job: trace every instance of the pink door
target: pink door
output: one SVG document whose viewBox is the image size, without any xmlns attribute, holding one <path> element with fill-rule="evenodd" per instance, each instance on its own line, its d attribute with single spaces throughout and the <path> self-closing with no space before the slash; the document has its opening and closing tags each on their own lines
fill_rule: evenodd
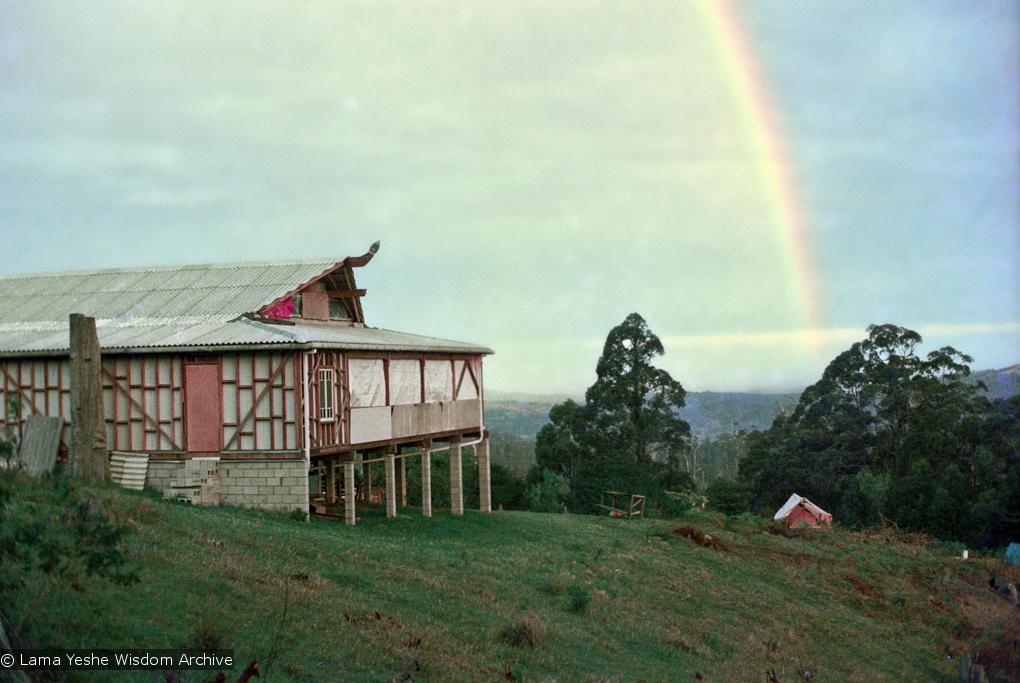
<svg viewBox="0 0 1020 683">
<path fill-rule="evenodd" d="M 222 395 L 220 381 L 220 369 L 218 363 L 185 363 L 185 385 L 186 447 L 189 452 L 219 452 L 222 447 Z"/>
</svg>

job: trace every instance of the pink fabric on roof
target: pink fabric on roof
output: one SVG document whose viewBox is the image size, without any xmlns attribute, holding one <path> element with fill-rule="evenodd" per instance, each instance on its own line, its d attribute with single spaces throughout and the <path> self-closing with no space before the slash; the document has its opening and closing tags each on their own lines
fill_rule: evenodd
<svg viewBox="0 0 1020 683">
<path fill-rule="evenodd" d="M 294 311 L 294 304 L 293 299 L 288 297 L 263 310 L 263 314 L 268 317 L 286 319 L 292 318 Z"/>
</svg>

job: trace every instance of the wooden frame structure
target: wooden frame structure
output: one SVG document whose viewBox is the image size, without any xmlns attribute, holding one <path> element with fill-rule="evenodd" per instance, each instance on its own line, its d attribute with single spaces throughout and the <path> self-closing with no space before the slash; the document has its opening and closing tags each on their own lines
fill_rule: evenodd
<svg viewBox="0 0 1020 683">
<path fill-rule="evenodd" d="M 629 518 L 643 518 L 646 498 L 644 495 L 605 490 L 601 495 L 598 507 L 607 511 L 610 516 Z M 617 499 L 628 499 L 626 506 L 618 505 Z"/>
<path fill-rule="evenodd" d="M 358 288 L 353 269 L 367 265 L 379 248 L 377 243 L 365 255 L 317 262 L 234 264 L 79 273 L 0 278 L 0 424 L 20 435 L 28 415 L 56 415 L 66 420 L 62 440 L 66 451 L 70 402 L 66 333 L 58 333 L 66 318 L 61 310 L 95 316 L 102 350 L 102 388 L 107 440 L 111 451 L 149 454 L 150 486 L 162 487 L 179 475 L 180 464 L 196 456 L 216 458 L 220 464 L 224 503 L 309 510 L 308 474 L 383 463 L 388 510 L 391 486 L 405 492 L 404 460 L 415 455 L 425 464 L 433 453 L 447 450 L 459 460 L 462 444 L 472 447 L 487 469 L 488 442 L 483 423 L 482 358 L 493 351 L 481 346 L 370 328 L 365 323 L 363 302 L 367 290 Z M 7 416 L 8 396 L 18 397 L 19 414 Z M 31 309 L 42 297 L 48 319 Z M 492 508 L 486 483 L 483 509 Z M 331 410 L 322 410 L 322 398 L 330 398 Z"/>
</svg>

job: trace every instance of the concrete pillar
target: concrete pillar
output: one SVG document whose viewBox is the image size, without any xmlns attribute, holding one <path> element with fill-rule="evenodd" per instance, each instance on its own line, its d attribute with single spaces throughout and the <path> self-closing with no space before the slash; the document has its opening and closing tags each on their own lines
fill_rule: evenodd
<svg viewBox="0 0 1020 683">
<path fill-rule="evenodd" d="M 492 511 L 491 491 L 490 455 L 489 440 L 486 436 L 477 447 L 477 455 L 476 460 L 478 468 L 479 482 L 480 510 L 487 513 Z"/>
<path fill-rule="evenodd" d="M 345 504 L 345 524 L 350 525 L 356 524 L 356 511 L 355 492 L 356 488 L 355 481 L 355 462 L 348 461 L 343 464 L 344 468 Z"/>
<path fill-rule="evenodd" d="M 406 458 L 401 457 L 398 462 L 397 474 L 398 484 L 398 506 L 406 507 L 407 503 L 406 461 Z"/>
<path fill-rule="evenodd" d="M 391 453 L 385 456 L 385 494 L 386 514 L 388 518 L 396 517 L 397 512 L 396 489 L 395 460 L 395 456 Z"/>
<path fill-rule="evenodd" d="M 421 460 L 422 509 L 422 514 L 427 517 L 432 517 L 431 480 L 431 453 L 428 449 L 422 451 Z"/>
<path fill-rule="evenodd" d="M 449 454 L 450 491 L 451 511 L 453 515 L 462 515 L 464 511 L 463 498 L 462 450 L 459 439 L 451 440 Z"/>
</svg>

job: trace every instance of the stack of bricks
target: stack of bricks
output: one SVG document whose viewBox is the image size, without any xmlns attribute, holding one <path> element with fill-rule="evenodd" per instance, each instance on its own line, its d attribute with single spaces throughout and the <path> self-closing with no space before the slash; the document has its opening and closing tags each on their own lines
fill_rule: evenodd
<svg viewBox="0 0 1020 683">
<path fill-rule="evenodd" d="M 184 462 L 179 478 L 170 481 L 169 485 L 164 491 L 164 498 L 171 498 L 199 505 L 216 505 L 220 503 L 220 481 L 217 458 L 194 458 Z"/>
</svg>

